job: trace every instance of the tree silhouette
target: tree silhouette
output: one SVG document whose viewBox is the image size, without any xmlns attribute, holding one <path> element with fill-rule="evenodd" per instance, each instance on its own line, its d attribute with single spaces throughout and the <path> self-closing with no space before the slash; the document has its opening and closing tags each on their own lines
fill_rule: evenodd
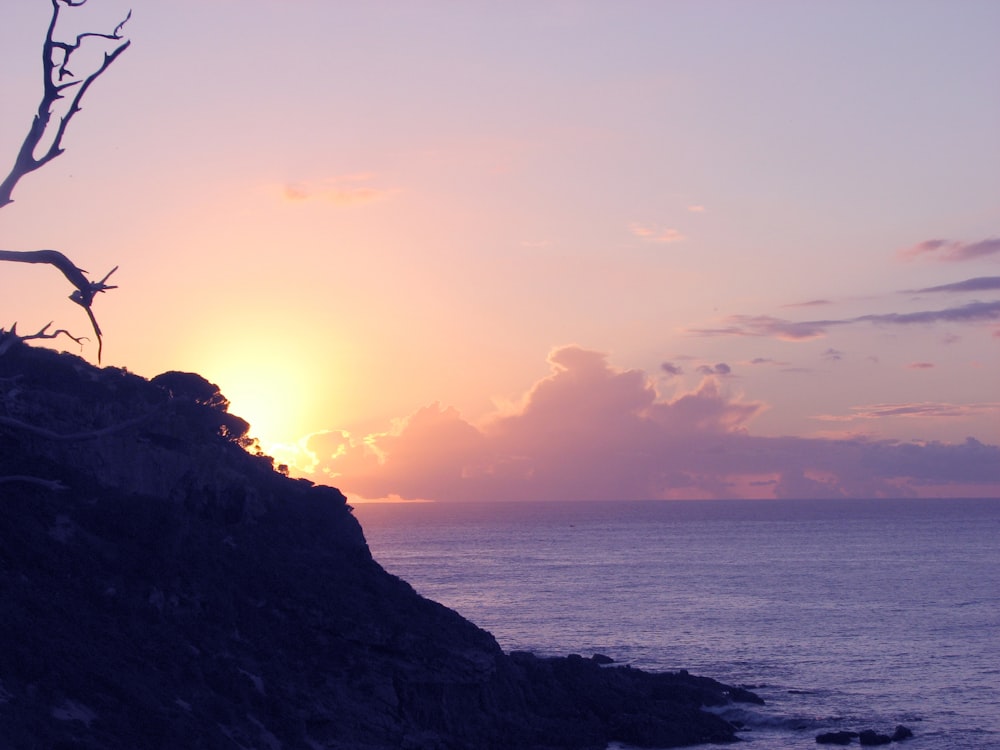
<svg viewBox="0 0 1000 750">
<path fill-rule="evenodd" d="M 22 178 L 53 160 L 64 152 L 63 140 L 70 122 L 81 109 L 81 102 L 88 89 L 132 43 L 122 36 L 123 29 L 131 16 L 131 12 L 108 33 L 86 32 L 78 34 L 70 41 L 59 40 L 56 35 L 60 13 L 63 9 L 84 6 L 89 0 L 51 0 L 52 14 L 43 45 L 43 93 L 31 126 L 20 148 L 10 171 L 0 184 L 0 208 L 13 202 L 12 192 Z M 116 267 L 98 281 L 91 281 L 86 273 L 60 251 L 49 249 L 25 251 L 0 250 L 0 261 L 49 264 L 59 270 L 75 288 L 69 298 L 85 309 L 98 343 L 98 362 L 102 353 L 102 333 L 92 310 L 95 295 L 115 287 L 106 283 Z M 103 59 L 95 69 L 85 74 L 76 74 L 70 67 L 76 54 L 81 48 L 101 43 L 105 45 Z M 46 339 L 64 334 L 78 342 L 82 341 L 61 328 L 49 333 L 50 323 L 34 334 L 18 335 L 15 322 L 10 331 L 0 330 L 0 356 L 5 351 L 4 340 Z M 62 113 L 57 113 L 57 107 L 61 102 L 66 105 Z"/>
</svg>

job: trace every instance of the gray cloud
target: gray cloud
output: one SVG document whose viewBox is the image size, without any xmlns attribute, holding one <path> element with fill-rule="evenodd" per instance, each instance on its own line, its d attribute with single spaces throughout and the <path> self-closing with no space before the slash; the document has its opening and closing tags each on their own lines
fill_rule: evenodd
<svg viewBox="0 0 1000 750">
<path fill-rule="evenodd" d="M 697 368 L 696 372 L 703 375 L 712 375 L 727 376 L 731 374 L 732 369 L 727 363 L 718 363 L 713 366 L 707 365 L 702 365 Z"/>
<path fill-rule="evenodd" d="M 683 370 L 680 366 L 676 365 L 671 362 L 663 362 L 660 367 L 663 372 L 670 376 L 679 376 L 683 374 Z"/>
<path fill-rule="evenodd" d="M 822 337 L 830 326 L 845 324 L 835 320 L 796 322 L 770 316 L 735 315 L 727 318 L 728 326 L 717 328 L 708 328 L 688 329 L 689 334 L 703 336 L 748 336 L 771 337 L 797 341 Z"/>
<path fill-rule="evenodd" d="M 954 283 L 928 287 L 911 291 L 910 293 L 966 292 L 987 291 L 1000 290 L 1000 276 L 991 276 L 987 277 L 977 277 Z"/>
<path fill-rule="evenodd" d="M 990 302 L 972 302 L 962 306 L 929 311 L 921 311 L 909 313 L 894 313 L 858 316 L 838 323 L 867 322 L 881 324 L 904 325 L 943 322 L 976 322 L 1000 320 L 1000 300 Z"/>
<path fill-rule="evenodd" d="M 825 335 L 830 328 L 861 323 L 870 323 L 880 325 L 901 325 L 928 324 L 941 322 L 962 323 L 990 322 L 1000 320 L 1000 301 L 982 302 L 978 301 L 955 307 L 906 313 L 869 314 L 850 318 L 806 321 L 793 321 L 767 316 L 736 315 L 727 319 L 730 325 L 718 328 L 705 328 L 689 329 L 688 334 L 702 336 L 733 336 L 768 337 L 796 341 L 814 339 Z"/>
<path fill-rule="evenodd" d="M 814 418 L 823 420 L 843 422 L 889 418 L 967 418 L 1000 412 L 1000 402 L 982 402 L 963 404 L 955 404 L 947 402 L 908 402 L 898 403 L 864 405 L 852 407 L 848 415 L 820 415 Z"/>
</svg>

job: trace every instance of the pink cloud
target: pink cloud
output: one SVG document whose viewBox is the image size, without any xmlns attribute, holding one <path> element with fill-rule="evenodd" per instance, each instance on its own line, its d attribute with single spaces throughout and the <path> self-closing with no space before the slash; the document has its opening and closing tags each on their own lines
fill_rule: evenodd
<svg viewBox="0 0 1000 750">
<path fill-rule="evenodd" d="M 909 261 L 922 257 L 930 257 L 936 260 L 946 262 L 956 262 L 973 260 L 1000 253 L 1000 238 L 991 238 L 977 242 L 969 243 L 940 239 L 927 240 L 899 251 L 899 258 Z"/>
<path fill-rule="evenodd" d="M 671 228 L 664 229 L 633 223 L 629 228 L 633 235 L 645 241 L 657 243 L 673 243 L 682 241 L 686 238 L 678 230 Z"/>
<path fill-rule="evenodd" d="M 803 302 L 785 304 L 781 306 L 787 308 L 810 307 L 815 307 L 824 306 L 832 304 L 831 300 L 821 299 L 816 299 Z"/>
<path fill-rule="evenodd" d="M 935 367 L 935 364 L 930 362 L 913 362 L 906 365 L 906 369 L 931 369 Z"/>
<path fill-rule="evenodd" d="M 379 188 L 365 183 L 374 179 L 374 175 L 363 173 L 361 174 L 344 175 L 326 179 L 301 181 L 285 184 L 282 191 L 285 199 L 294 202 L 313 200 L 321 200 L 344 206 L 369 203 L 385 199 L 397 192 L 393 189 Z"/>
<path fill-rule="evenodd" d="M 725 321 L 728 325 L 716 328 L 704 328 L 690 329 L 687 333 L 700 336 L 730 336 L 771 337 L 791 341 L 803 341 L 823 337 L 830 326 L 837 325 L 840 321 L 792 321 L 765 315 L 754 316 L 744 315 L 729 316 Z"/>
<path fill-rule="evenodd" d="M 548 360 L 552 371 L 532 386 L 517 406 L 472 425 L 455 410 L 433 403 L 398 422 L 392 430 L 355 441 L 338 431 L 315 435 L 306 443 L 316 462 L 310 478 L 339 486 L 348 495 L 453 501 L 778 496 L 880 496 L 916 493 L 925 484 L 987 482 L 1000 491 L 1000 449 L 974 442 L 956 446 L 935 443 L 916 447 L 885 441 L 753 437 L 748 425 L 766 406 L 724 391 L 716 374 L 705 378 L 695 390 L 664 399 L 656 391 L 653 378 L 642 371 L 611 367 L 604 354 L 569 345 L 553 351 Z"/>
</svg>

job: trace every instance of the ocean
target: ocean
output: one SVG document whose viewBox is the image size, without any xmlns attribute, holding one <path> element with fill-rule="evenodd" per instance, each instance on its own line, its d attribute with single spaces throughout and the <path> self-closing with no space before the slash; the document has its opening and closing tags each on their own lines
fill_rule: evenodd
<svg viewBox="0 0 1000 750">
<path fill-rule="evenodd" d="M 916 736 L 897 747 L 909 750 L 980 750 L 1000 747 L 1000 500 L 907 500 L 853 501 L 655 501 L 456 504 L 358 504 L 355 509 L 375 558 L 389 571 L 410 582 L 418 592 L 448 606 L 493 634 L 505 651 L 526 650 L 545 655 L 601 653 L 644 670 L 688 671 L 752 688 L 767 701 L 766 707 L 742 706 L 723 715 L 742 722 L 741 738 L 760 750 L 817 747 L 814 736 L 826 731 L 871 729 L 890 734 L 898 723 L 911 728 Z"/>
</svg>

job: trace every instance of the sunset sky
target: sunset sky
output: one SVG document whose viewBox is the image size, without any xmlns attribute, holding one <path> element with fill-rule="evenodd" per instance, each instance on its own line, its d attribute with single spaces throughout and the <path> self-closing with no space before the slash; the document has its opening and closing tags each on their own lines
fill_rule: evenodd
<svg viewBox="0 0 1000 750">
<path fill-rule="evenodd" d="M 341 487 L 351 499 L 576 499 L 1000 494 L 1000 2 L 566 0 L 335 2 L 327 0 L 136 0 L 125 30 L 133 45 L 89 91 L 57 160 L 23 180 L 0 215 L 0 249 L 59 248 L 98 279 L 117 264 L 116 288 L 94 304 L 105 333 L 104 362 L 150 377 L 171 369 L 197 371 L 220 386 L 266 449 L 310 478 Z M 5 175 L 37 107 L 41 83 L 40 49 L 51 10 L 48 0 L 10 0 L 0 12 L 0 169 Z M 34 331 L 49 322 L 85 335 L 89 326 L 63 278 L 51 268 L 5 263 L 0 276 L 0 326 Z M 90 30 L 109 31 L 130 7 L 119 0 L 92 0 L 63 16 Z M 96 362 L 96 344 L 62 346 Z"/>
</svg>

